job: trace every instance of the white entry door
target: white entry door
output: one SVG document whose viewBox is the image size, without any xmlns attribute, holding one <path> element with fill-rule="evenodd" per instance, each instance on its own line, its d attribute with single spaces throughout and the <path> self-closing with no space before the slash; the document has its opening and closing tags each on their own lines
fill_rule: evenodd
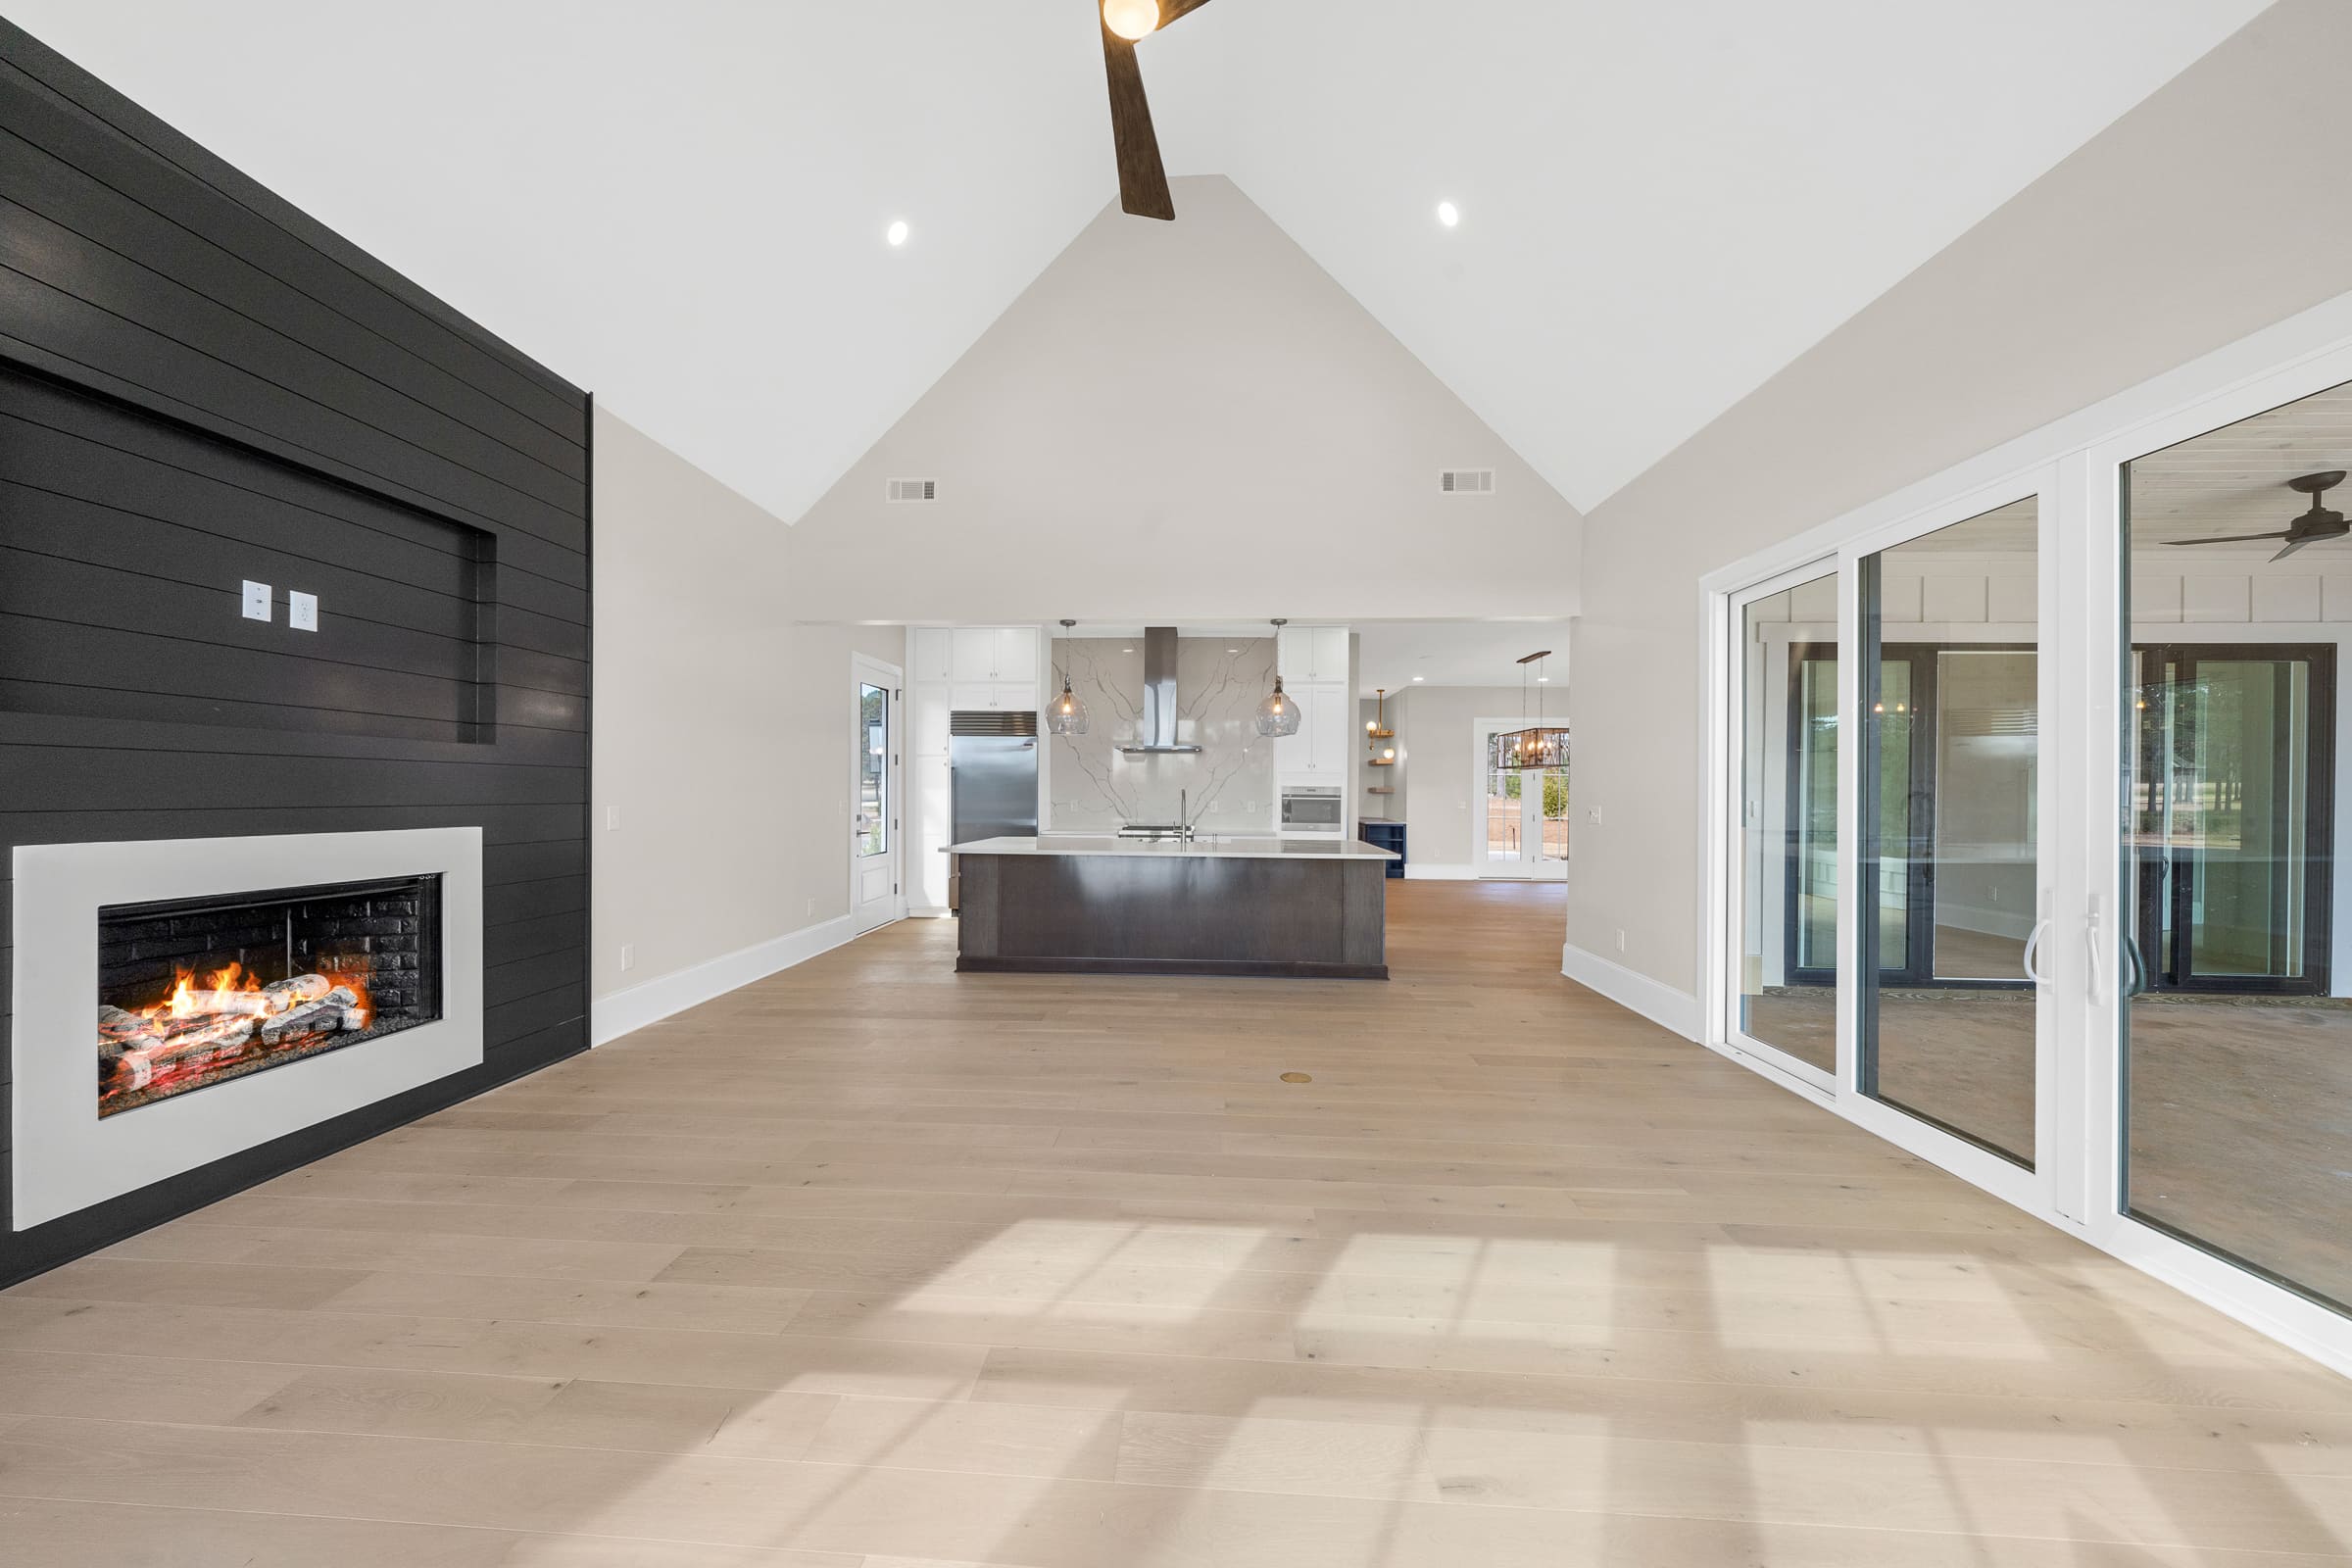
<svg viewBox="0 0 2352 1568">
<path fill-rule="evenodd" d="M 1564 879 L 1568 850 L 1568 769 L 1514 769 L 1501 766 L 1494 737 L 1530 727 L 1532 718 L 1477 718 L 1472 728 L 1472 843 L 1470 859 L 1474 875 L 1481 878 Z"/>
<path fill-rule="evenodd" d="M 902 917 L 905 906 L 902 878 L 901 732 L 903 727 L 901 673 L 897 668 L 859 656 L 853 659 L 851 791 L 851 912 L 857 930 L 863 932 Z"/>
</svg>

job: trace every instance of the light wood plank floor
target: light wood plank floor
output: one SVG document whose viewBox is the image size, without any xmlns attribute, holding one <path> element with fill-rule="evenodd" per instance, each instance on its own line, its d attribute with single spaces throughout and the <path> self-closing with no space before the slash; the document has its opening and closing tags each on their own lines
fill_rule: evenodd
<svg viewBox="0 0 2352 1568">
<path fill-rule="evenodd" d="M 12 1567 L 245 1568 L 1448 1568 L 1834 1564 L 1845 1568 L 2298 1568 L 2352 1559 L 2352 1386 L 1558 978 L 1557 888 L 1392 883 L 1393 983 L 955 977 L 950 925 L 905 924 L 602 1050 L 0 1295 L 0 1558 Z"/>
</svg>

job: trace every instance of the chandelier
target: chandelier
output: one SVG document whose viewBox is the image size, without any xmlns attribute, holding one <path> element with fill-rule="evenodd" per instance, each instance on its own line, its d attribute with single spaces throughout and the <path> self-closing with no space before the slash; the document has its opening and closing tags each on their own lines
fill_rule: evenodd
<svg viewBox="0 0 2352 1568">
<path fill-rule="evenodd" d="M 1565 724 L 1545 725 L 1543 712 L 1543 693 L 1536 692 L 1534 724 L 1519 730 L 1495 734 L 1492 742 L 1494 765 L 1499 769 L 1516 771 L 1563 768 L 1570 764 L 1569 727 Z M 1519 659 L 1523 681 L 1523 719 L 1527 716 L 1530 665 L 1536 665 L 1537 684 L 1544 684 L 1548 678 L 1541 673 L 1542 662 L 1551 652 L 1545 649 Z"/>
</svg>

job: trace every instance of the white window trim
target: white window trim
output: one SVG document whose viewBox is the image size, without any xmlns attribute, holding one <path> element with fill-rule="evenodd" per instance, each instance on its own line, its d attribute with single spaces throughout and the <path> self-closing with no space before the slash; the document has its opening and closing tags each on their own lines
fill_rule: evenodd
<svg viewBox="0 0 2352 1568">
<path fill-rule="evenodd" d="M 2120 763 L 2115 671 L 2122 607 L 2116 543 L 2123 463 L 2352 378 L 2352 294 L 2345 294 L 1701 577 L 1705 707 L 1696 952 L 1704 1044 L 1887 1140 L 2341 1373 L 2352 1376 L 2352 1320 L 2120 1212 L 2119 1008 L 2111 960 L 2094 961 L 2088 927 L 2095 898 L 2108 942 L 2118 913 L 2114 783 Z M 1859 647 L 1858 564 L 1866 555 L 2033 493 L 2042 497 L 2039 585 L 2043 727 L 2089 741 L 2052 750 L 2039 777 L 2044 974 L 2036 1014 L 2040 1040 L 2081 1042 L 2081 1049 L 2037 1053 L 2037 1167 L 2032 1172 L 1859 1094 L 1856 1050 L 1859 993 L 1851 982 L 1838 986 L 1838 1073 L 1832 1089 L 1729 1028 L 1734 933 L 1739 695 L 1733 660 L 1737 609 L 1755 596 L 1815 575 L 1833 560 L 1839 574 L 1839 646 Z M 1859 782 L 1859 748 L 1840 746 L 1840 818 L 1850 824 Z M 1858 919 L 1850 898 L 1839 906 L 1840 973 L 1852 977 Z M 1858 706 L 1859 662 L 1844 658 L 1839 666 L 1841 711 Z M 1851 831 L 1840 833 L 1840 878 L 1851 887 L 1860 849 Z"/>
</svg>

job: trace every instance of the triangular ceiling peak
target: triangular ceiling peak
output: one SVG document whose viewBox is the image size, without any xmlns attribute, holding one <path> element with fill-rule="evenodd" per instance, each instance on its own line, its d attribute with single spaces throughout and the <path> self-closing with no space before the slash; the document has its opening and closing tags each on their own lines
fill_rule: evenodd
<svg viewBox="0 0 2352 1568">
<path fill-rule="evenodd" d="M 1116 190 L 1099 31 L 1080 0 L 637 5 L 611 0 L 403 0 L 397 7 L 260 0 L 11 0 L 9 19 L 600 398 L 638 426 L 783 518 L 797 517 L 971 343 Z M 1575 505 L 1591 510 L 2266 7 L 2267 0 L 1977 0 L 1965 5 L 1371 0 L 1217 0 L 1141 46 L 1142 69 L 1171 173 L 1223 172 Z M 911 225 L 904 248 L 883 242 L 894 219 Z M 1458 206 L 1459 227 L 1435 222 L 1440 200 Z"/>
<path fill-rule="evenodd" d="M 1555 491 L 1227 179 L 1206 175 L 1173 182 L 1180 220 L 1162 224 L 1106 209 L 794 529 L 791 596 L 797 614 L 825 619 L 1184 619 L 1285 614 L 1305 618 L 1557 616 L 1574 612 L 1580 517 Z M 1494 470 L 1493 494 L 1445 494 L 1442 470 Z M 935 502 L 892 503 L 890 478 L 935 478 Z"/>
</svg>

